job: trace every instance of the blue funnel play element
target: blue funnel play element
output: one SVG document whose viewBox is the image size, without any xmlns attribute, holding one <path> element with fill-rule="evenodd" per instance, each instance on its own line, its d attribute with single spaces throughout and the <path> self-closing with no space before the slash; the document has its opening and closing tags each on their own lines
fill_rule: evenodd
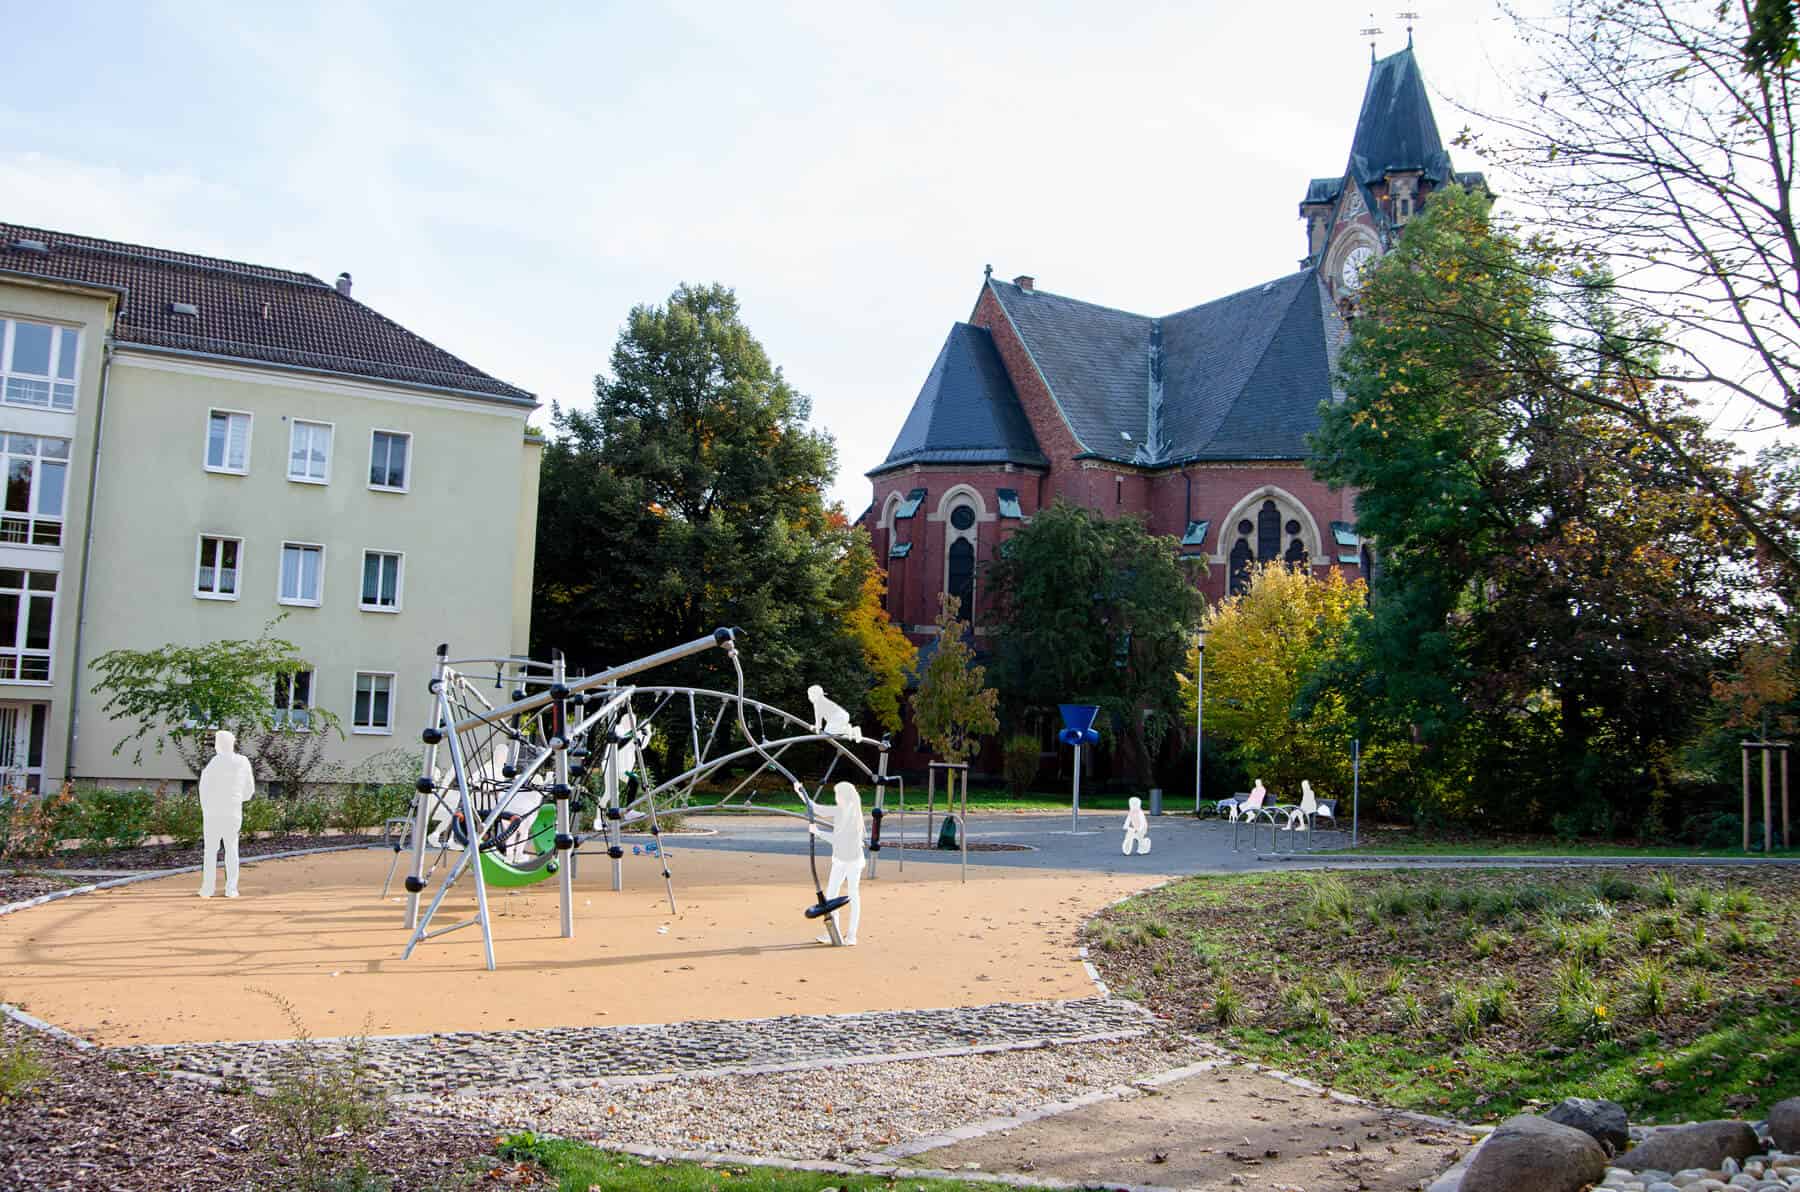
<svg viewBox="0 0 1800 1192">
<path fill-rule="evenodd" d="M 1059 708 L 1066 727 L 1058 736 L 1059 741 L 1070 746 L 1091 745 L 1098 742 L 1099 734 L 1091 727 L 1100 709 L 1094 705 L 1059 704 Z"/>
</svg>

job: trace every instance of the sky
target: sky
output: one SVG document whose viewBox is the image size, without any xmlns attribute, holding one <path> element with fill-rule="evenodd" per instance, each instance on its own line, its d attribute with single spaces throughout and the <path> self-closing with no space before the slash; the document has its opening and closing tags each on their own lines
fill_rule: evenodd
<svg viewBox="0 0 1800 1192">
<path fill-rule="evenodd" d="M 953 322 L 969 317 L 987 264 L 1002 278 L 1031 273 L 1040 288 L 1150 315 L 1166 314 L 1292 272 L 1305 247 L 1297 206 L 1309 178 L 1343 171 L 1369 65 L 1369 24 L 1383 55 L 1406 45 L 1405 19 L 1330 2 L 1034 3 L 586 3 L 559 14 L 488 4 L 351 5 L 37 4 L 0 0 L 0 25 L 33 33 L 0 49 L 0 219 L 306 271 L 327 280 L 350 271 L 356 298 L 546 404 L 585 405 L 631 307 L 664 301 L 678 283 L 722 282 L 735 288 L 747 323 L 838 443 L 839 473 L 831 494 L 854 517 L 870 500 L 865 472 L 882 461 Z M 1476 110 L 1502 103 L 1514 50 L 1510 22 L 1484 0 L 1413 0 L 1416 50 L 1447 142 Z M 1486 165 L 1452 149 L 1459 170 Z"/>
</svg>

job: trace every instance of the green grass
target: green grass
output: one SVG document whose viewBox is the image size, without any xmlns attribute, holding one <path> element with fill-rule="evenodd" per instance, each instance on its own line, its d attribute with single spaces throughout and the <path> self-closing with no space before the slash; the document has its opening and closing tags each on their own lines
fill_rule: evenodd
<svg viewBox="0 0 1800 1192">
<path fill-rule="evenodd" d="M 1745 1116 L 1800 1092 L 1800 974 L 1780 962 L 1782 942 L 1800 933 L 1800 872 L 1790 868 L 1683 868 L 1673 882 L 1648 866 L 1536 873 L 1494 869 L 1389 873 L 1215 875 L 1184 879 L 1102 912 L 1086 929 L 1103 976 L 1182 1028 L 1214 1032 L 1223 1045 L 1255 1059 L 1394 1106 L 1479 1121 L 1540 1108 L 1570 1094 L 1615 1099 L 1638 1121 Z"/>
<path fill-rule="evenodd" d="M 1601 842 L 1568 842 L 1546 837 L 1540 840 L 1507 839 L 1499 841 L 1476 839 L 1448 840 L 1423 840 L 1404 835 L 1388 838 L 1384 836 L 1365 836 L 1357 848 L 1319 849 L 1320 854 L 1343 855 L 1475 856 L 1509 857 L 1520 856 L 1655 858 L 1724 858 L 1763 855 L 1759 847 L 1748 854 L 1737 848 L 1702 848 L 1663 844 L 1625 844 Z M 1777 849 L 1769 856 L 1800 861 L 1800 849 Z"/>
<path fill-rule="evenodd" d="M 597 1148 L 586 1144 L 523 1133 L 508 1137 L 499 1148 L 499 1157 L 506 1162 L 535 1164 L 557 1179 L 560 1192 L 588 1192 L 595 1187 L 613 1192 L 817 1192 L 828 1187 L 853 1192 L 1002 1192 L 1008 1185 L 908 1178 L 896 1181 L 880 1177 L 799 1172 L 778 1168 L 714 1163 L 658 1162 Z"/>
<path fill-rule="evenodd" d="M 972 787 L 967 798 L 970 811 L 997 812 L 1070 812 L 1072 795 L 1067 791 L 1057 794 L 1030 792 L 1018 799 L 1002 788 L 988 789 Z M 1131 794 L 1096 794 L 1084 789 L 1081 800 L 1082 811 L 1125 811 L 1130 797 L 1140 797 L 1147 812 L 1150 805 L 1147 790 Z M 926 810 L 926 793 L 924 787 L 908 781 L 906 795 L 906 808 L 909 818 L 915 813 L 923 816 Z M 757 795 L 759 805 L 799 810 L 799 801 L 790 794 L 771 792 Z M 1178 797 L 1173 800 L 1165 793 L 1165 813 L 1178 815 L 1183 809 Z M 899 810 L 898 788 L 889 789 L 885 807 L 891 812 Z M 944 789 L 939 786 L 934 806 L 937 813 L 942 814 L 945 808 Z M 696 802 L 708 802 L 703 793 L 696 797 Z M 1185 809 L 1191 814 L 1191 799 Z M 959 792 L 957 806 L 962 805 Z M 865 802 L 871 801 L 865 792 Z"/>
</svg>

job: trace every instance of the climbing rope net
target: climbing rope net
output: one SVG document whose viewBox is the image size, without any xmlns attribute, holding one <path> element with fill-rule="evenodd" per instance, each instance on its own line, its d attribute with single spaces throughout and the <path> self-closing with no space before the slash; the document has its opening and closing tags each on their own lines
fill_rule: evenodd
<svg viewBox="0 0 1800 1192">
<path fill-rule="evenodd" d="M 846 779 L 874 785 L 870 876 L 875 877 L 888 778 L 886 742 L 826 733 L 809 721 L 748 696 L 734 631 L 724 630 L 592 676 L 570 677 L 560 653 L 547 662 L 507 657 L 452 659 L 440 645 L 431 683 L 433 714 L 422 734 L 424 757 L 406 835 L 395 845 L 397 857 L 410 846 L 411 864 L 406 882 L 407 957 L 427 939 L 470 926 L 480 926 L 488 969 L 496 967 L 487 891 L 555 880 L 560 884 L 561 936 L 573 936 L 573 876 L 584 843 L 603 844 L 615 892 L 624 889 L 624 832 L 648 832 L 673 914 L 677 903 L 662 819 L 669 814 L 756 813 L 789 816 L 812 824 L 833 780 Z M 736 691 L 627 683 L 643 673 L 715 647 L 726 652 L 736 679 Z M 815 898 L 806 916 L 824 918 L 833 943 L 840 940 L 832 912 L 845 900 L 826 900 L 818 880 L 816 848 L 809 830 L 809 861 Z M 447 896 L 465 878 L 474 885 L 474 917 L 445 923 L 436 922 Z M 668 776 L 652 773 L 652 754 L 673 759 Z M 799 795 L 801 811 L 768 800 Z M 505 702 L 490 701 L 483 689 L 511 694 Z M 428 903 L 422 897 L 441 873 L 438 887 Z"/>
</svg>

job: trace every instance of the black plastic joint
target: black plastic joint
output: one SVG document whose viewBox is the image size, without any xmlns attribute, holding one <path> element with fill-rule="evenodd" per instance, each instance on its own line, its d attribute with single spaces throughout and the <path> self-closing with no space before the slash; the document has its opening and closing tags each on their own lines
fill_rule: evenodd
<svg viewBox="0 0 1800 1192">
<path fill-rule="evenodd" d="M 432 778 L 423 776 L 416 780 L 415 787 L 416 791 L 421 794 L 429 794 L 436 788 Z"/>
<path fill-rule="evenodd" d="M 586 777 L 587 771 L 585 766 L 578 764 L 572 764 L 569 769 L 570 778 L 579 779 Z"/>
<path fill-rule="evenodd" d="M 525 699 L 528 694 L 524 687 L 514 688 L 512 695 L 513 700 L 517 701 Z"/>
<path fill-rule="evenodd" d="M 552 685 L 549 691 L 550 699 L 557 700 L 564 700 L 569 697 L 570 691 L 568 687 L 560 683 Z"/>
<path fill-rule="evenodd" d="M 548 743 L 550 748 L 554 751 L 562 751 L 569 749 L 569 744 L 567 740 L 560 736 L 553 736 Z"/>
<path fill-rule="evenodd" d="M 872 842 L 869 847 L 870 851 L 876 853 L 880 853 L 882 846 L 878 843 Z"/>
<path fill-rule="evenodd" d="M 405 888 L 409 893 L 416 894 L 422 892 L 425 888 L 425 882 L 420 878 L 411 875 L 407 875 L 404 882 Z"/>
<path fill-rule="evenodd" d="M 554 783 L 549 788 L 549 794 L 554 800 L 561 801 L 569 799 L 571 794 L 571 789 L 569 785 L 562 783 Z"/>
<path fill-rule="evenodd" d="M 611 807 L 607 809 L 607 819 L 614 821 L 618 821 L 622 819 L 622 813 L 620 809 L 616 807 Z"/>
<path fill-rule="evenodd" d="M 876 807 L 871 812 L 872 818 L 878 821 L 884 817 L 886 813 L 884 808 Z"/>
<path fill-rule="evenodd" d="M 733 640 L 737 632 L 728 627 L 720 627 L 714 630 L 713 636 L 715 643 L 719 645 L 723 645 Z"/>
<path fill-rule="evenodd" d="M 428 745 L 434 745 L 440 743 L 443 739 L 443 733 L 438 729 L 434 727 L 424 729 L 421 734 L 421 738 L 424 743 Z"/>
<path fill-rule="evenodd" d="M 548 861 L 545 865 L 545 871 L 550 874 L 554 874 L 558 872 L 560 868 L 559 864 L 555 859 Z"/>
<path fill-rule="evenodd" d="M 429 694 L 435 695 L 439 692 L 441 685 L 441 680 L 434 678 L 429 680 L 427 685 Z"/>
<path fill-rule="evenodd" d="M 573 835 L 564 833 L 557 833 L 554 838 L 554 846 L 559 851 L 567 851 L 574 848 L 576 842 Z"/>
<path fill-rule="evenodd" d="M 516 777 L 518 773 L 517 768 L 511 765 L 503 765 L 501 771 L 501 776 L 506 779 L 511 779 Z"/>
<path fill-rule="evenodd" d="M 662 830 L 658 824 L 653 823 L 650 827 L 650 831 L 653 836 L 660 836 Z"/>
<path fill-rule="evenodd" d="M 608 848 L 608 856 L 615 860 L 623 857 L 624 851 L 622 847 L 617 845 L 613 845 Z"/>
</svg>

